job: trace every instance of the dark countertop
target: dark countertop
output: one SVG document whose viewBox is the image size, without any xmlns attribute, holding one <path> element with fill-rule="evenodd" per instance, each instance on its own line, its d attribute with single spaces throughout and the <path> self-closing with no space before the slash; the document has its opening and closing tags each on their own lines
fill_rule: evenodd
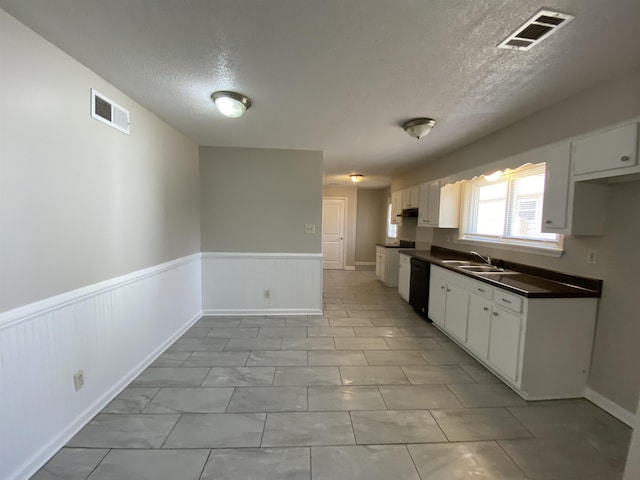
<svg viewBox="0 0 640 480">
<path fill-rule="evenodd" d="M 400 240 L 399 244 L 395 244 L 377 243 L 376 246 L 378 246 L 388 248 L 401 248 L 410 249 L 415 247 L 415 242 L 406 241 Z"/>
<path fill-rule="evenodd" d="M 476 272 L 470 272 L 441 262 L 445 260 L 468 260 L 480 262 L 477 258 L 463 252 L 433 246 L 431 250 L 408 250 L 400 252 L 452 271 L 529 298 L 561 298 L 584 297 L 600 297 L 602 290 L 602 280 L 578 276 L 498 259 L 493 259 L 492 263 L 498 266 L 517 273 L 500 274 L 498 273 L 488 274 Z"/>
</svg>

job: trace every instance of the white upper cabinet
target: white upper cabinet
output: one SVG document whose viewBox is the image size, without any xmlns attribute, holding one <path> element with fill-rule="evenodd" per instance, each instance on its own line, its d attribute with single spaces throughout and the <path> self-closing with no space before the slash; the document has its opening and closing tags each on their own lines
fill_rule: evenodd
<svg viewBox="0 0 640 480">
<path fill-rule="evenodd" d="M 566 229 L 567 223 L 567 213 L 569 197 L 570 167 L 570 142 L 552 146 L 540 150 L 540 156 L 537 162 L 546 161 L 546 170 L 545 189 L 543 205 L 542 231 L 552 233 Z"/>
<path fill-rule="evenodd" d="M 397 225 L 402 225 L 402 217 L 398 215 L 402 214 L 402 203 L 403 191 L 392 192 L 392 204 L 391 223 Z"/>
<path fill-rule="evenodd" d="M 408 188 L 402 191 L 402 209 L 419 208 L 419 185 L 414 187 Z"/>
<path fill-rule="evenodd" d="M 638 122 L 618 127 L 572 141 L 572 159 L 573 169 L 572 174 L 576 176 L 601 173 L 601 175 L 590 175 L 589 178 L 605 177 L 625 174 L 628 169 L 634 170 L 638 163 Z"/>
<path fill-rule="evenodd" d="M 449 184 L 442 186 L 440 181 L 437 180 L 420 185 L 419 190 L 419 207 L 417 225 L 425 227 L 454 228 L 458 228 L 459 224 L 460 192 L 460 184 Z"/>
</svg>

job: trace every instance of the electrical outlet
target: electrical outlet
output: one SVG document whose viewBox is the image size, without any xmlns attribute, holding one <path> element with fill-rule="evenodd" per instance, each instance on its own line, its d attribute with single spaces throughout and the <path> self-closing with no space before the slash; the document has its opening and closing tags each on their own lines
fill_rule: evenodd
<svg viewBox="0 0 640 480">
<path fill-rule="evenodd" d="M 315 224 L 305 224 L 305 234 L 315 234 Z"/>
<path fill-rule="evenodd" d="M 264 293 L 264 297 L 265 299 L 269 299 L 270 297 L 270 290 L 265 290 Z"/>
<path fill-rule="evenodd" d="M 592 264 L 596 264 L 597 256 L 597 252 L 594 250 L 589 250 L 587 254 L 587 260 L 586 258 L 587 263 Z"/>
<path fill-rule="evenodd" d="M 73 375 L 75 391 L 77 391 L 84 387 L 84 374 L 83 370 L 79 370 Z"/>
</svg>

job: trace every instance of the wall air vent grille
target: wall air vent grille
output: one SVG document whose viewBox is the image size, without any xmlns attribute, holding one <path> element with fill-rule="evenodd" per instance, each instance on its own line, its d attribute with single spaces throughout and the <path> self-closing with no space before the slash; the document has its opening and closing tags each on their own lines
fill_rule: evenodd
<svg viewBox="0 0 640 480">
<path fill-rule="evenodd" d="M 500 48 L 527 51 L 546 38 L 574 19 L 576 17 L 566 14 L 546 10 L 542 10 L 538 12 L 502 42 L 497 46 Z"/>
<path fill-rule="evenodd" d="M 126 134 L 130 134 L 130 130 L 129 111 L 118 105 L 106 97 L 95 90 L 91 89 L 91 117 L 100 121 Z"/>
</svg>

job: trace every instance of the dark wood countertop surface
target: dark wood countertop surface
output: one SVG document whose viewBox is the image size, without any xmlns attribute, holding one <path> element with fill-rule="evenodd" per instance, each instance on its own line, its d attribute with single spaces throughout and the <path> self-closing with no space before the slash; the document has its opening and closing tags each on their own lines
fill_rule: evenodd
<svg viewBox="0 0 640 480">
<path fill-rule="evenodd" d="M 491 263 L 512 272 L 503 274 L 497 273 L 488 274 L 479 272 L 471 272 L 442 262 L 445 260 L 469 260 L 480 263 L 477 258 L 467 253 L 434 246 L 431 250 L 408 250 L 400 252 L 446 269 L 529 298 L 563 298 L 600 297 L 602 290 L 602 280 L 578 276 L 517 263 L 499 259 L 493 259 Z"/>
</svg>

